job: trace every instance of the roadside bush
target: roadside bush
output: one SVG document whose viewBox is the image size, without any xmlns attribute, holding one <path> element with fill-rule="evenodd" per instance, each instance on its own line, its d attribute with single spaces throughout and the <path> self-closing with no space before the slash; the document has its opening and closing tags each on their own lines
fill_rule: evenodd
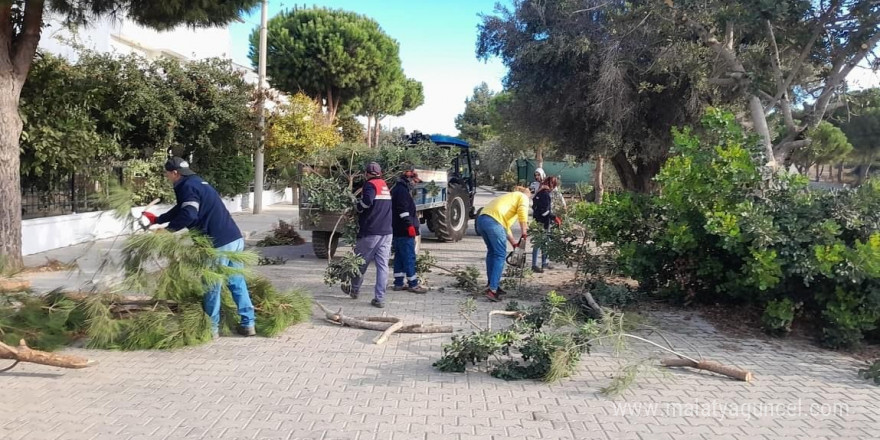
<svg viewBox="0 0 880 440">
<path fill-rule="evenodd" d="M 131 188 L 133 206 L 146 205 L 156 198 L 160 198 L 165 204 L 175 204 L 175 198 L 172 185 L 170 185 L 161 171 L 168 155 L 163 151 L 157 150 L 147 159 L 132 159 L 125 162 L 124 173 L 124 183 L 127 188 Z"/>
<path fill-rule="evenodd" d="M 229 61 L 216 58 L 183 63 L 163 56 L 153 61 L 134 55 L 105 54 L 84 50 L 78 53 L 75 63 L 48 54 L 38 55 L 21 97 L 21 109 L 24 125 L 21 147 L 21 172 L 27 183 L 40 188 L 50 183 L 65 182 L 71 174 L 79 174 L 97 164 L 117 164 L 136 159 L 131 165 L 136 168 L 128 173 L 136 176 L 151 173 L 157 177 L 145 179 L 149 187 L 135 186 L 138 196 L 147 201 L 170 194 L 158 187 L 162 179 L 161 167 L 150 168 L 157 156 L 171 149 L 175 155 L 191 159 L 191 166 L 222 195 L 229 196 L 245 191 L 254 174 L 250 158 L 257 145 L 257 115 L 250 107 L 257 91 Z"/>
<path fill-rule="evenodd" d="M 764 329 L 768 334 L 780 336 L 784 335 L 790 332 L 792 323 L 793 323 L 798 306 L 790 298 L 785 298 L 780 300 L 774 300 L 770 301 L 766 304 L 762 318 L 762 322 Z"/>
<path fill-rule="evenodd" d="M 495 189 L 499 191 L 513 191 L 518 184 L 517 177 L 515 173 L 511 171 L 504 171 L 499 177 L 495 185 Z"/>
<path fill-rule="evenodd" d="M 772 300 L 803 304 L 804 315 L 823 320 L 823 341 L 830 347 L 848 347 L 858 344 L 864 332 L 875 327 L 880 316 L 880 184 L 870 183 L 853 190 L 833 192 L 808 190 L 806 178 L 764 168 L 763 150 L 756 138 L 744 134 L 732 115 L 711 109 L 703 121 L 703 129 L 698 132 L 688 128 L 674 131 L 673 155 L 656 178 L 660 186 L 659 195 L 606 194 L 603 205 L 586 204 L 575 209 L 575 216 L 595 234 L 597 243 L 613 243 L 621 270 L 639 281 L 641 288 L 659 292 L 681 303 L 717 301 L 765 304 Z M 786 329 L 787 316 L 775 316 L 784 303 L 772 304 L 772 329 Z"/>
<path fill-rule="evenodd" d="M 603 281 L 596 281 L 591 283 L 590 293 L 599 305 L 605 307 L 610 307 L 619 308 L 627 306 L 634 303 L 638 300 L 638 292 L 625 285 L 615 284 L 609 284 Z"/>
</svg>

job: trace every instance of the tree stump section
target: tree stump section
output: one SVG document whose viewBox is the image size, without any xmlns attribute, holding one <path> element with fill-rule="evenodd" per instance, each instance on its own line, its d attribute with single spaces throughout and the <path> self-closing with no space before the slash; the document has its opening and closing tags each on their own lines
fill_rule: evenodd
<svg viewBox="0 0 880 440">
<path fill-rule="evenodd" d="M 51 353 L 32 349 L 27 346 L 26 341 L 21 339 L 18 347 L 13 347 L 1 342 L 0 343 L 0 359 L 7 359 L 16 361 L 13 367 L 20 362 L 26 362 L 63 368 L 78 369 L 89 367 L 98 363 L 95 361 L 77 356 Z"/>
<path fill-rule="evenodd" d="M 726 366 L 714 361 L 703 360 L 696 362 L 686 359 L 666 359 L 661 361 L 661 364 L 666 367 L 688 367 L 708 371 L 736 379 L 740 381 L 751 382 L 753 376 L 751 372 L 734 367 Z"/>
<path fill-rule="evenodd" d="M 31 286 L 31 282 L 28 280 L 17 278 L 0 278 L 0 293 L 16 292 L 20 292 L 28 290 Z"/>
</svg>

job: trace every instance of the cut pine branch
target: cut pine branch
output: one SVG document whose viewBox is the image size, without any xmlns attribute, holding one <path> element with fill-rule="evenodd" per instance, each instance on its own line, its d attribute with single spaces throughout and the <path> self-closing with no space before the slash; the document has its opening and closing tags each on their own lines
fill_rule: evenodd
<svg viewBox="0 0 880 440">
<path fill-rule="evenodd" d="M 753 376 L 751 372 L 734 367 L 724 365 L 713 361 L 703 360 L 696 362 L 686 359 L 664 359 L 660 363 L 666 367 L 688 367 L 708 371 L 736 379 L 740 381 L 751 382 Z"/>
<path fill-rule="evenodd" d="M 321 304 L 316 302 L 315 304 L 325 313 L 325 319 L 332 323 L 350 327 L 384 332 L 373 341 L 377 345 L 386 342 L 390 335 L 396 333 L 414 333 L 418 334 L 435 333 L 453 333 L 453 326 L 424 325 L 420 324 L 403 324 L 399 318 L 389 317 L 365 317 L 357 318 L 345 316 L 340 308 L 337 312 L 331 311 Z"/>
<path fill-rule="evenodd" d="M 18 347 L 13 347 L 1 342 L 0 343 L 0 359 L 6 359 L 18 362 L 25 362 L 64 368 L 79 369 L 89 367 L 98 363 L 96 361 L 77 356 L 52 353 L 31 349 L 27 345 L 24 339 L 21 339 Z"/>
</svg>

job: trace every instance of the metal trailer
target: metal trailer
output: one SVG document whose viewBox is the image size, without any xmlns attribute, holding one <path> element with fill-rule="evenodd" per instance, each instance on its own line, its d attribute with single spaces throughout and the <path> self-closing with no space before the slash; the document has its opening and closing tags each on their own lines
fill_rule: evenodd
<svg viewBox="0 0 880 440">
<path fill-rule="evenodd" d="M 414 145 L 420 142 L 429 141 L 441 148 L 454 148 L 459 149 L 448 170 L 432 170 L 416 169 L 422 181 L 413 188 L 413 195 L 421 224 L 425 224 L 438 240 L 444 242 L 456 242 L 461 240 L 467 231 L 468 220 L 475 217 L 473 202 L 477 186 L 476 176 L 474 170 L 476 161 L 469 145 L 466 141 L 450 136 L 414 134 L 407 136 L 408 143 Z M 312 231 L 313 251 L 318 258 L 325 259 L 334 255 L 338 246 L 340 232 L 347 221 L 355 221 L 354 216 L 345 219 L 343 212 L 319 211 L 309 207 L 305 195 L 300 196 L 300 229 Z"/>
</svg>

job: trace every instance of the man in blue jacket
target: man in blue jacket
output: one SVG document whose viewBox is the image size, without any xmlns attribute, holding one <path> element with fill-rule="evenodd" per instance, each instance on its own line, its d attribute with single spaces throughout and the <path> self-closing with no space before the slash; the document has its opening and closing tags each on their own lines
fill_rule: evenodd
<svg viewBox="0 0 880 440">
<path fill-rule="evenodd" d="M 364 183 L 360 199 L 356 201 L 356 207 L 359 226 L 355 248 L 355 253 L 363 257 L 365 262 L 360 268 L 360 276 L 352 280 L 350 288 L 343 285 L 343 292 L 347 293 L 353 300 L 357 298 L 363 282 L 363 275 L 371 262 L 375 262 L 376 268 L 376 283 L 374 289 L 374 298 L 370 304 L 379 308 L 385 307 L 385 294 L 388 276 L 388 268 L 392 239 L 392 206 L 391 193 L 381 175 L 382 171 L 378 163 L 370 162 L 365 169 L 366 182 Z"/>
<path fill-rule="evenodd" d="M 412 196 L 412 185 L 420 181 L 414 169 L 411 167 L 404 171 L 398 181 L 391 190 L 392 204 L 392 223 L 393 235 L 392 246 L 394 254 L 394 291 L 408 290 L 414 293 L 421 294 L 427 293 L 427 288 L 420 285 L 416 272 L 416 262 L 415 239 L 419 234 L 419 225 L 415 203 Z"/>
<path fill-rule="evenodd" d="M 164 165 L 166 178 L 173 184 L 177 203 L 172 209 L 158 217 L 148 212 L 143 213 L 152 225 L 168 223 L 166 229 L 173 232 L 183 229 L 196 230 L 211 238 L 214 246 L 218 251 L 243 251 L 244 241 L 240 231 L 222 201 L 217 191 L 193 172 L 186 161 L 178 157 L 172 157 Z M 238 331 L 243 336 L 255 336 L 255 312 L 243 274 L 235 274 L 228 278 L 227 285 L 237 306 L 241 319 Z M 204 309 L 212 321 L 212 333 L 215 338 L 219 336 L 220 306 L 221 284 L 209 286 L 204 298 Z M 220 257 L 218 264 L 240 269 L 242 264 L 231 262 L 227 258 Z"/>
</svg>

